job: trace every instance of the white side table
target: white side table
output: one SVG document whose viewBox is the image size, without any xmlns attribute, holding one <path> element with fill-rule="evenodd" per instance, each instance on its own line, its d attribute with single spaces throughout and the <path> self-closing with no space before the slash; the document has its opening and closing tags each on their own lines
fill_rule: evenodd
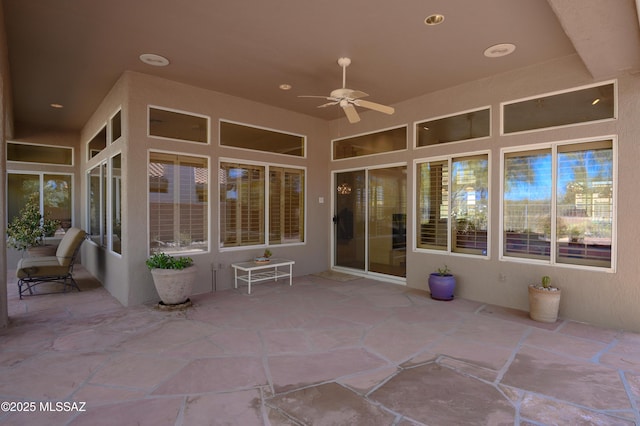
<svg viewBox="0 0 640 426">
<path fill-rule="evenodd" d="M 238 288 L 238 279 L 248 283 L 248 294 L 251 294 L 251 285 L 254 283 L 269 280 L 273 280 L 277 281 L 280 278 L 289 278 L 289 285 L 292 286 L 292 267 L 295 261 L 286 259 L 275 258 L 266 263 L 258 263 L 254 261 L 250 261 L 231 264 L 234 269 L 235 278 L 234 283 L 235 288 Z"/>
</svg>

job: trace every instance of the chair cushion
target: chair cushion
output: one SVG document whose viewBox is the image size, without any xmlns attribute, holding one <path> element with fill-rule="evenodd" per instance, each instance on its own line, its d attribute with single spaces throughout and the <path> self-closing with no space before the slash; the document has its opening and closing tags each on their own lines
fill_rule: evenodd
<svg viewBox="0 0 640 426">
<path fill-rule="evenodd" d="M 67 274 L 69 270 L 69 265 L 62 265 L 58 257 L 54 256 L 41 256 L 43 257 L 25 258 L 20 259 L 17 266 L 16 275 L 19 278 L 26 278 L 30 276 L 63 276 Z"/>
<path fill-rule="evenodd" d="M 56 254 L 61 265 L 68 266 L 70 265 L 73 255 L 78 246 L 82 243 L 85 237 L 86 233 L 84 230 L 74 227 L 68 229 L 65 235 L 60 242 Z"/>
</svg>

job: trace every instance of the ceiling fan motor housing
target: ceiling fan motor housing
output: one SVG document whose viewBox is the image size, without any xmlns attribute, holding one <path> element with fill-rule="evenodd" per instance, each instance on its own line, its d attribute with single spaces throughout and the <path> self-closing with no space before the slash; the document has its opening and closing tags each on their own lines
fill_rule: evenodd
<svg viewBox="0 0 640 426">
<path fill-rule="evenodd" d="M 353 90 L 351 89 L 344 88 L 340 88 L 332 91 L 330 95 L 331 98 L 341 99 L 346 98 L 351 98 L 352 96 Z"/>
</svg>

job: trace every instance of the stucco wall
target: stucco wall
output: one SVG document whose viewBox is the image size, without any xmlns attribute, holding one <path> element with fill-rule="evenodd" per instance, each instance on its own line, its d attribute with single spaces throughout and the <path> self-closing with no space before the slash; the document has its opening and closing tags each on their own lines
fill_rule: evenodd
<svg viewBox="0 0 640 426">
<path fill-rule="evenodd" d="M 104 99 L 82 130 L 80 137 L 80 164 L 79 169 L 82 196 L 78 199 L 82 207 L 81 223 L 83 228 L 89 232 L 87 209 L 88 180 L 86 175 L 89 170 L 106 161 L 117 153 L 122 153 L 123 180 L 127 177 L 125 168 L 127 163 L 127 146 L 128 134 L 126 110 L 127 100 L 127 80 L 119 79 Z M 82 248 L 82 263 L 102 284 L 106 289 L 124 305 L 128 305 L 127 269 L 129 268 L 129 257 L 117 254 L 91 241 L 87 241 Z M 123 112 L 121 116 L 122 136 L 115 142 L 107 145 L 105 149 L 89 160 L 88 155 L 88 143 L 101 129 L 107 125 L 110 119 L 121 108 Z M 130 206 L 124 202 L 122 214 L 126 215 Z M 122 241 L 123 253 L 126 249 L 127 241 Z M 126 221 L 121 232 L 127 233 Z M 123 194 L 127 193 L 127 186 L 122 187 Z"/>
<path fill-rule="evenodd" d="M 487 303 L 528 310 L 527 284 L 539 281 L 541 276 L 550 275 L 563 292 L 560 310 L 561 317 L 607 326 L 640 331 L 640 312 L 637 308 L 640 297 L 639 263 L 640 238 L 636 220 L 640 199 L 636 186 L 640 179 L 640 149 L 637 140 L 640 133 L 640 76 L 618 75 L 618 120 L 500 137 L 500 103 L 517 99 L 594 83 L 578 57 L 567 58 L 447 89 L 395 105 L 397 113 L 390 117 L 367 112 L 360 123 L 351 126 L 342 120 L 331 123 L 331 139 L 368 132 L 409 122 L 409 151 L 330 163 L 333 170 L 404 161 L 408 164 L 409 175 L 413 176 L 413 160 L 421 158 L 490 149 L 490 204 L 491 214 L 490 255 L 487 259 L 465 256 L 426 253 L 407 250 L 407 286 L 427 290 L 427 275 L 446 262 L 458 278 L 457 296 Z M 571 140 L 618 134 L 617 251 L 617 269 L 615 273 L 537 265 L 499 260 L 500 148 L 540 143 Z M 414 122 L 488 105 L 492 107 L 492 138 L 413 149 Z M 415 215 L 413 179 L 408 180 L 408 247 L 415 246 L 413 226 Z"/>
<path fill-rule="evenodd" d="M 329 265 L 326 238 L 330 221 L 327 203 L 318 203 L 320 197 L 327 199 L 328 154 L 326 144 L 328 132 L 326 122 L 273 107 L 134 72 L 126 72 L 98 110 L 81 133 L 83 144 L 95 134 L 119 104 L 123 105 L 123 146 L 111 147 L 84 166 L 84 170 L 119 150 L 123 151 L 123 255 L 120 257 L 90 243 L 83 253 L 83 264 L 102 281 L 105 287 L 126 306 L 157 300 L 151 276 L 144 263 L 148 256 L 147 167 L 149 149 L 209 157 L 211 173 L 209 193 L 210 217 L 209 226 L 210 252 L 191 255 L 198 268 L 198 278 L 194 293 L 201 293 L 233 287 L 232 263 L 249 259 L 259 254 L 263 249 L 219 250 L 217 166 L 220 157 L 242 160 L 249 160 L 306 167 L 306 242 L 301 245 L 270 247 L 275 256 L 295 259 L 294 275 L 303 275 L 327 269 Z M 218 141 L 218 119 L 224 119 L 307 136 L 307 157 L 301 158 L 220 147 Z M 158 139 L 147 137 L 147 105 L 151 105 L 210 116 L 210 145 Z"/>
<path fill-rule="evenodd" d="M 0 200 L 6 200 L 6 140 L 12 136 L 12 102 L 9 69 L 8 54 L 5 31 L 4 16 L 1 1 L 0 3 L 0 152 Z M 6 282 L 7 272 L 7 262 L 0 262 L 0 328 L 8 326 L 7 284 Z M 3 207 L 0 211 L 0 235 L 6 235 L 6 209 Z M 6 244 L 0 244 L 0 259 L 6 259 Z"/>
<path fill-rule="evenodd" d="M 408 167 L 408 247 L 414 246 L 413 163 L 416 159 L 489 149 L 491 157 L 490 192 L 491 225 L 489 257 L 485 258 L 407 251 L 407 286 L 427 290 L 427 275 L 446 262 L 458 277 L 457 296 L 483 302 L 527 310 L 527 283 L 538 282 L 541 275 L 550 275 L 563 292 L 559 316 L 601 325 L 640 331 L 640 315 L 636 307 L 640 295 L 638 275 L 640 264 L 636 259 L 640 244 L 634 220 L 640 204 L 635 185 L 640 179 L 637 163 L 640 158 L 636 135 L 640 134 L 640 121 L 635 118 L 640 111 L 640 77 L 632 75 L 611 76 L 618 79 L 618 120 L 507 136 L 499 136 L 500 103 L 539 94 L 595 83 L 576 55 L 559 60 L 447 89 L 398 104 L 393 117 L 369 111 L 362 113 L 362 121 L 352 126 L 343 119 L 327 122 L 265 105 L 138 73 L 126 72 L 82 132 L 83 143 L 94 134 L 119 105 L 123 106 L 124 146 L 108 148 L 122 151 L 125 180 L 124 197 L 123 256 L 115 258 L 98 247 L 89 247 L 86 260 L 88 267 L 123 304 L 132 305 L 157 299 L 150 275 L 143 264 L 148 254 L 146 163 L 149 149 L 209 156 L 211 169 L 215 171 L 220 157 L 297 165 L 307 167 L 307 243 L 301 246 L 275 247 L 275 255 L 296 259 L 295 275 L 322 271 L 330 266 L 332 171 L 380 165 L 405 163 Z M 572 269 L 560 266 L 539 265 L 499 260 L 500 148 L 612 135 L 618 136 L 617 213 L 617 263 L 615 272 Z M 488 105 L 492 107 L 492 136 L 488 139 L 413 149 L 413 122 Z M 218 122 L 220 118 L 307 136 L 307 158 L 284 158 L 278 155 L 235 150 L 218 146 Z M 196 293 L 232 287 L 231 262 L 249 259 L 258 253 L 255 248 L 221 252 L 218 248 L 218 191 L 216 179 L 212 173 L 210 192 L 211 218 L 209 223 L 211 251 L 193 256 L 200 270 Z M 211 117 L 211 145 L 204 145 L 167 141 L 147 137 L 147 108 L 149 104 L 205 115 Z M 409 150 L 389 154 L 331 162 L 331 139 L 380 130 L 408 124 Z"/>
</svg>

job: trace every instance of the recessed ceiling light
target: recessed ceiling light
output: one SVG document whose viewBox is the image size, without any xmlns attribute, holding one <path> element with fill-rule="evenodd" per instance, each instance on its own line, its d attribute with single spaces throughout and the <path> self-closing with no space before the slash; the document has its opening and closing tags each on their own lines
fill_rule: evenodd
<svg viewBox="0 0 640 426">
<path fill-rule="evenodd" d="M 161 67 L 166 66 L 170 63 L 168 59 L 160 55 L 147 53 L 148 54 L 143 54 L 139 56 L 139 59 L 146 64 Z"/>
<path fill-rule="evenodd" d="M 425 24 L 429 26 L 433 26 L 441 24 L 444 20 L 445 19 L 444 15 L 438 14 L 433 14 L 424 19 Z"/>
<path fill-rule="evenodd" d="M 515 44 L 507 43 L 502 43 L 491 46 L 484 51 L 484 56 L 490 58 L 494 58 L 506 56 L 514 52 L 516 48 Z"/>
<path fill-rule="evenodd" d="M 284 83 L 286 84 L 280 84 L 279 87 L 281 90 L 289 90 L 293 87 L 289 84 Z"/>
<path fill-rule="evenodd" d="M 51 103 L 50 106 L 51 107 L 55 109 L 61 109 L 65 107 L 61 104 L 57 103 Z"/>
</svg>

